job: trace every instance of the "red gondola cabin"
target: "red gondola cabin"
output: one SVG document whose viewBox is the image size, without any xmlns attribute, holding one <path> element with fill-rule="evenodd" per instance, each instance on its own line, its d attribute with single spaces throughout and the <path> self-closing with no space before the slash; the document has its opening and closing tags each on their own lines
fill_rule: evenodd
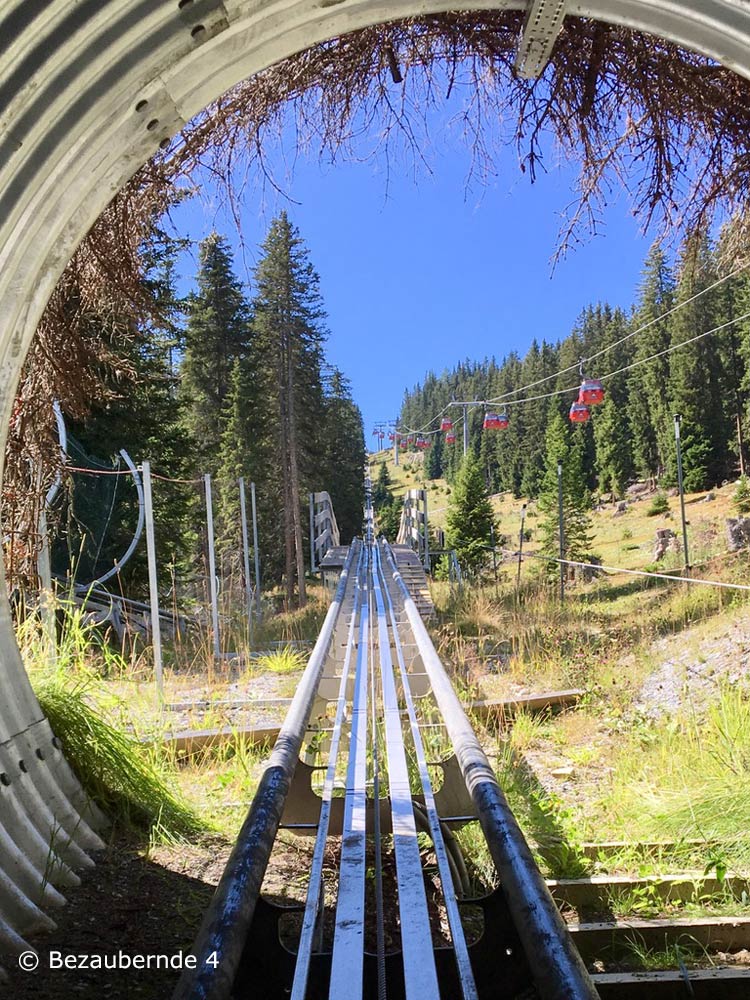
<svg viewBox="0 0 750 1000">
<path fill-rule="evenodd" d="M 588 421 L 590 417 L 590 411 L 587 404 L 578 400 L 572 403 L 569 413 L 569 419 L 575 423 L 584 423 Z"/>
<path fill-rule="evenodd" d="M 605 394 L 604 388 L 600 380 L 594 379 L 584 379 L 580 387 L 579 392 L 578 402 L 587 405 L 598 405 L 603 402 Z"/>
<path fill-rule="evenodd" d="M 446 444 L 450 445 L 455 444 L 456 438 L 455 434 L 452 430 L 447 433 L 445 440 Z"/>
<path fill-rule="evenodd" d="M 453 422 L 447 417 L 443 417 L 441 421 L 440 430 L 443 432 L 450 432 L 453 428 Z"/>
<path fill-rule="evenodd" d="M 483 430 L 494 430 L 507 428 L 508 424 L 507 413 L 500 414 L 488 412 L 485 415 L 483 423 Z"/>
</svg>

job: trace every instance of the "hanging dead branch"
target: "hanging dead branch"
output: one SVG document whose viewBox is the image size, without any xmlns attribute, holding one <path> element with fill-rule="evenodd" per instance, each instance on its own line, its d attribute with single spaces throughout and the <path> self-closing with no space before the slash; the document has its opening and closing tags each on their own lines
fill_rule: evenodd
<svg viewBox="0 0 750 1000">
<path fill-rule="evenodd" d="M 168 207 L 180 182 L 203 173 L 214 177 L 230 200 L 243 197 L 237 177 L 261 176 L 280 187 L 268 167 L 266 152 L 292 122 L 299 148 L 309 148 L 328 160 L 381 156 L 390 165 L 398 155 L 416 169 L 429 168 L 430 125 L 435 109 L 450 108 L 452 130 L 469 147 L 469 182 L 498 172 L 501 151 L 511 145 L 530 180 L 561 157 L 580 163 L 577 189 L 559 237 L 558 254 L 598 228 L 611 190 L 624 184 L 636 216 L 665 235 L 707 228 L 721 213 L 746 219 L 750 186 L 750 83 L 708 59 L 651 36 L 582 19 L 567 18 L 543 78 L 532 83 L 516 77 L 513 68 L 522 15 L 517 12 L 442 13 L 368 28 L 308 49 L 240 84 L 191 122 L 173 144 L 139 172 L 111 204 L 72 259 L 44 315 L 20 386 L 8 451 L 3 501 L 20 538 L 33 536 L 37 504 L 24 501 L 43 466 L 48 480 L 56 453 L 48 404 L 57 396 L 66 411 L 79 418 L 103 390 L 102 370 L 121 367 L 118 345 L 154 312 L 142 279 L 139 249 L 151 226 Z M 747 252 L 746 226 L 736 223 L 733 255 Z"/>
</svg>

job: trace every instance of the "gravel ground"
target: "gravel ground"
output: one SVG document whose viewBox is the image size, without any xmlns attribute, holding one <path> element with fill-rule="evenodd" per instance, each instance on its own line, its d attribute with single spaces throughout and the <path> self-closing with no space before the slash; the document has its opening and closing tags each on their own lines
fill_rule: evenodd
<svg viewBox="0 0 750 1000">
<path fill-rule="evenodd" d="M 646 680 L 635 703 L 635 709 L 652 718 L 674 714 L 686 704 L 701 712 L 715 695 L 718 687 L 723 684 L 740 685 L 750 690 L 750 612 L 744 610 L 730 623 L 725 622 L 710 629 L 689 630 L 678 635 L 659 640 L 652 645 L 650 653 L 660 665 Z"/>
</svg>

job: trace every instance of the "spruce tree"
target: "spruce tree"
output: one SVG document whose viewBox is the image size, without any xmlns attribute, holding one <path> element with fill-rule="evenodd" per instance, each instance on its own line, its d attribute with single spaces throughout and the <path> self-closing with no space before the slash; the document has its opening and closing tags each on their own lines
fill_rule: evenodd
<svg viewBox="0 0 750 1000">
<path fill-rule="evenodd" d="M 682 263 L 676 298 L 678 303 L 686 304 L 670 318 L 671 346 L 676 348 L 670 356 L 669 394 L 672 413 L 682 416 L 681 432 L 685 490 L 690 491 L 700 490 L 720 482 L 728 473 L 728 444 L 731 433 L 731 420 L 728 413 L 725 388 L 728 381 L 722 357 L 720 333 L 689 342 L 692 338 L 721 324 L 723 317 L 723 300 L 717 289 L 694 297 L 716 281 L 715 259 L 707 237 L 689 239 L 683 250 Z M 676 459 L 673 442 L 667 469 L 673 481 L 676 476 Z"/>
<path fill-rule="evenodd" d="M 318 276 L 309 259 L 309 254 L 298 232 L 283 211 L 272 223 L 262 247 L 262 255 L 255 272 L 256 293 L 252 301 L 253 333 L 251 359 L 256 397 L 253 414 L 252 463 L 263 475 L 262 521 L 268 550 L 282 551 L 287 605 L 292 606 L 296 581 L 300 605 L 305 603 L 305 563 L 302 509 L 309 492 L 323 488 L 321 470 L 324 448 L 321 437 L 324 396 L 321 374 L 322 346 L 327 334 Z"/>
<path fill-rule="evenodd" d="M 584 443 L 580 428 L 571 428 L 559 412 L 552 419 L 547 430 L 545 473 L 538 502 L 541 518 L 539 527 L 541 551 L 546 555 L 558 557 L 560 550 L 558 478 L 558 461 L 562 467 L 564 550 L 565 558 L 584 562 L 589 556 L 592 539 L 590 511 L 591 497 L 587 487 L 587 476 L 583 465 Z M 557 570 L 552 563 L 549 570 Z"/>
<path fill-rule="evenodd" d="M 377 512 L 383 507 L 391 504 L 393 501 L 392 483 L 386 462 L 384 460 L 380 465 L 377 479 L 372 489 L 372 499 L 373 509 Z"/>
<path fill-rule="evenodd" d="M 595 416 L 593 426 L 596 449 L 596 467 L 600 491 L 611 491 L 617 498 L 622 496 L 626 486 L 631 464 L 629 429 L 625 413 L 618 404 L 614 396 L 609 394 Z"/>
<path fill-rule="evenodd" d="M 223 414 L 235 361 L 247 357 L 249 342 L 248 308 L 240 283 L 234 274 L 231 250 L 226 239 L 214 232 L 201 243 L 199 255 L 200 266 L 197 278 L 198 291 L 188 298 L 185 352 L 181 370 L 181 398 L 183 402 L 186 427 L 193 443 L 193 465 L 195 472 L 217 473 L 223 430 Z"/>
<path fill-rule="evenodd" d="M 449 547 L 455 549 L 461 568 L 470 573 L 479 573 L 487 557 L 487 549 L 491 546 L 495 524 L 495 518 L 481 463 L 470 451 L 465 459 L 458 474 L 451 496 L 447 516 L 447 539 Z"/>
<path fill-rule="evenodd" d="M 628 390 L 628 417 L 631 429 L 633 454 L 636 470 L 642 478 L 656 478 L 663 473 L 672 447 L 670 443 L 670 418 L 665 390 L 668 381 L 669 361 L 666 355 L 633 368 L 629 375 Z M 634 360 L 646 359 L 664 351 L 669 347 L 670 333 L 668 320 L 659 320 L 674 304 L 675 283 L 673 274 L 662 246 L 657 241 L 651 247 L 644 265 L 637 307 L 631 321 L 634 329 L 645 327 L 631 342 L 634 347 Z"/>
<path fill-rule="evenodd" d="M 106 465 L 124 448 L 135 462 L 150 460 L 154 472 L 185 479 L 190 473 L 190 443 L 184 427 L 171 358 L 181 343 L 183 302 L 176 293 L 173 261 L 184 245 L 156 227 L 142 249 L 144 280 L 158 308 L 158 313 L 138 329 L 122 325 L 116 316 L 92 320 L 92 335 L 118 339 L 122 372 L 107 370 L 101 376 L 108 396 L 93 402 L 85 421 L 66 420 L 72 447 L 81 446 L 84 454 Z M 53 548 L 54 569 L 65 575 L 70 569 L 70 553 L 76 555 L 80 582 L 85 582 L 107 571 L 122 556 L 134 536 L 139 514 L 136 491 L 127 477 L 102 477 L 100 482 L 112 484 L 112 491 L 94 500 L 95 518 L 90 520 L 75 508 L 78 501 L 84 502 L 90 486 L 96 486 L 98 477 L 82 476 L 70 499 L 68 537 L 61 537 Z M 157 549 L 161 563 L 181 564 L 189 557 L 192 538 L 190 491 L 184 484 L 170 484 L 154 491 L 153 502 Z M 119 586 L 127 593 L 141 594 L 148 580 L 145 548 L 140 545 L 118 577 Z"/>
<path fill-rule="evenodd" d="M 350 385 L 339 370 L 334 370 L 326 389 L 324 404 L 324 453 L 322 467 L 322 478 L 317 488 L 325 488 L 331 496 L 342 544 L 349 544 L 354 537 L 361 532 L 364 506 L 364 469 L 366 458 L 366 450 L 361 412 L 352 399 Z"/>
</svg>

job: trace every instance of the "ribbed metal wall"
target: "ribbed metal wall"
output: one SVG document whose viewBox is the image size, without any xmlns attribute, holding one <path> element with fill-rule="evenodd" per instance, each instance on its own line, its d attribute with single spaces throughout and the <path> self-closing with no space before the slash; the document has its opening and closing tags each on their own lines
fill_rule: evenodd
<svg viewBox="0 0 750 1000">
<path fill-rule="evenodd" d="M 161 143 L 213 99 L 241 79 L 313 43 L 373 23 L 430 11 L 458 8 L 460 3 L 416 0 L 283 0 L 264 3 L 238 0 L 5 0 L 0 5 L 0 427 L 0 455 L 19 371 L 43 307 L 68 258 L 110 198 Z M 86 852 L 102 844 L 94 830 L 102 820 L 87 805 L 28 684 L 13 635 L 4 584 L 0 580 L 0 947 L 10 951 L 24 949 L 23 935 L 52 925 L 46 912 L 63 903 L 60 890 L 78 882 L 74 870 L 91 864 Z M 742 0 L 592 0 L 588 3 L 568 2 L 567 12 L 648 30 L 706 53 L 750 77 L 750 3 Z M 525 8 L 524 1 L 476 2 L 467 8 Z"/>
</svg>

